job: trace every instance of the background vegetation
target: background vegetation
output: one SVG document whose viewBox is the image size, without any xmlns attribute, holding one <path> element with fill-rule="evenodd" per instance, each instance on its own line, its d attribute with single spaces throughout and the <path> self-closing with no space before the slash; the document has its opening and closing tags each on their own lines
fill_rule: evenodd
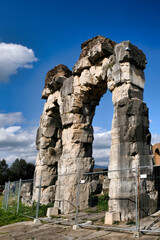
<svg viewBox="0 0 160 240">
<path fill-rule="evenodd" d="M 24 180 L 27 179 L 32 179 L 34 174 L 35 166 L 33 163 L 28 163 L 23 159 L 19 159 L 17 158 L 9 168 L 8 163 L 7 165 L 6 160 L 4 159 L 0 161 L 0 185 L 4 185 L 6 181 L 15 181 L 20 179 L 20 178 Z"/>
</svg>

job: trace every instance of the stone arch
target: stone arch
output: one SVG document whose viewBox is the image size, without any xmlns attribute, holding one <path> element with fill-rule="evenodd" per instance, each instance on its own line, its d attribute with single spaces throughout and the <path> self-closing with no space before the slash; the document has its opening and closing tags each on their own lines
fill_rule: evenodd
<svg viewBox="0 0 160 240">
<path fill-rule="evenodd" d="M 92 148 L 93 136 L 92 121 L 95 111 L 95 109 L 104 93 L 109 89 L 112 93 L 112 99 L 114 106 L 114 114 L 112 122 L 112 142 L 109 167 L 109 170 L 119 170 L 125 168 L 131 168 L 143 165 L 152 165 L 152 156 L 150 152 L 148 109 L 143 101 L 144 77 L 144 70 L 146 63 L 146 58 L 142 51 L 133 45 L 128 41 L 117 44 L 111 40 L 101 36 L 97 36 L 89 40 L 82 44 L 82 51 L 79 59 L 73 68 L 72 75 L 69 70 L 65 70 L 69 75 L 64 75 L 62 68 L 68 69 L 62 65 L 56 66 L 52 71 L 53 73 L 47 82 L 43 91 L 42 97 L 47 99 L 43 114 L 47 114 L 48 107 L 57 101 L 61 123 L 61 152 L 58 156 L 58 180 L 54 185 L 56 190 L 55 197 L 56 201 L 54 206 L 63 214 L 73 211 L 76 204 L 77 180 L 77 172 L 92 172 L 94 164 L 92 156 Z M 123 198 L 131 199 L 135 197 L 135 188 L 133 181 L 135 182 L 135 171 L 131 171 L 123 173 L 123 184 L 121 172 L 113 172 L 109 173 L 110 183 L 110 193 L 109 210 L 112 211 L 120 212 L 123 220 L 134 216 L 135 206 Z M 91 190 L 91 177 L 85 177 L 86 184 L 81 187 L 80 192 L 83 196 L 80 202 L 80 209 L 86 209 L 89 205 Z M 150 192 L 154 192 L 153 188 L 146 194 L 148 201 L 151 201 Z M 73 172 L 72 178 L 66 174 Z M 37 162 L 40 161 L 42 166 L 42 159 L 37 158 Z M 36 171 L 39 171 L 38 165 L 36 162 Z M 39 139 L 42 145 L 42 134 Z M 61 177 L 64 173 L 67 177 Z M 52 112 L 54 117 L 54 109 Z M 127 209 L 126 204 L 129 206 Z"/>
<path fill-rule="evenodd" d="M 160 165 L 160 144 L 158 143 L 152 146 L 154 157 L 154 164 L 156 165 Z"/>
<path fill-rule="evenodd" d="M 155 151 L 156 154 L 160 155 L 160 152 L 158 148 L 156 148 Z"/>
</svg>

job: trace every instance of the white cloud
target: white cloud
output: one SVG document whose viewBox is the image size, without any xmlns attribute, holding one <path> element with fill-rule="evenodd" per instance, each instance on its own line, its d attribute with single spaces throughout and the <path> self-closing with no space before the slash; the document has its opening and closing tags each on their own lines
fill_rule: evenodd
<svg viewBox="0 0 160 240">
<path fill-rule="evenodd" d="M 13 125 L 19 123 L 20 123 L 24 120 L 23 117 L 23 116 L 21 112 L 14 112 L 12 113 L 0 113 L 0 127 L 3 127 Z"/>
<path fill-rule="evenodd" d="M 35 144 L 36 134 L 37 127 L 30 129 L 25 130 L 18 124 L 16 126 L 12 126 L 17 123 L 20 123 L 24 120 L 22 113 L 14 113 L 2 114 L 1 112 L 0 117 L 0 160 L 4 158 L 6 159 L 8 164 L 12 164 L 13 161 L 17 158 L 22 158 L 29 162 L 33 162 L 35 163 L 37 152 Z M 95 131 L 94 133 L 93 152 L 93 156 L 95 160 L 95 164 L 101 166 L 107 166 L 109 162 L 109 158 L 111 143 L 111 131 L 107 131 L 99 127 L 94 127 Z M 152 144 L 160 142 L 160 134 L 152 134 Z"/>
<path fill-rule="evenodd" d="M 98 132 L 94 134 L 94 137 L 93 148 L 97 149 L 101 148 L 99 149 L 106 148 L 110 148 L 111 144 L 111 131 L 107 131 L 105 130 L 102 132 Z"/>
<path fill-rule="evenodd" d="M 8 164 L 12 164 L 15 159 L 18 158 L 22 158 L 26 160 L 28 162 L 35 162 L 36 158 L 37 152 L 35 144 L 37 126 L 33 129 L 24 130 L 21 126 L 17 125 L 18 126 L 13 126 L 5 127 L 5 125 L 9 125 L 9 123 L 13 124 L 17 123 L 18 122 L 20 123 L 23 118 L 22 113 L 9 113 L 7 114 L 1 114 L 0 116 L 0 160 L 4 158 L 6 159 Z M 103 130 L 102 128 L 98 128 L 100 132 L 96 132 L 94 135 L 93 152 L 93 157 L 95 158 L 96 164 L 97 165 L 104 166 L 108 166 L 110 148 L 111 142 L 111 136 L 110 131 Z M 12 120 L 8 121 L 10 115 L 12 118 Z M 2 118 L 3 120 L 2 122 L 1 120 Z M 6 124 L 5 124 L 5 120 L 6 120 Z"/>
<path fill-rule="evenodd" d="M 101 149 L 97 149 L 93 148 L 93 154 L 94 158 L 101 159 L 106 159 L 104 158 L 108 159 L 109 158 L 110 150 L 110 149 L 106 147 L 106 148 Z"/>
<path fill-rule="evenodd" d="M 18 126 L 12 126 L 13 124 L 22 122 L 24 120 L 23 117 L 22 113 L 14 113 L 2 114 L 1 112 L 0 117 L 0 160 L 4 159 L 3 158 L 7 160 L 7 162 L 10 166 L 16 158 L 22 158 L 26 160 L 28 162 L 35 162 L 37 152 L 35 144 L 36 134 L 37 127 L 30 129 L 24 130 L 21 126 L 17 125 Z"/>
<path fill-rule="evenodd" d="M 21 68 L 26 68 L 28 69 L 33 67 L 32 64 L 34 62 L 38 60 L 35 56 L 35 55 L 32 49 L 28 49 L 27 47 L 21 45 L 10 43 L 9 44 L 5 43 L 0 43 L 0 81 L 7 81 L 11 75 L 16 74 L 18 69 Z"/>
<path fill-rule="evenodd" d="M 93 125 L 94 133 L 97 133 L 104 132 L 104 129 L 102 127 L 94 126 Z"/>
<path fill-rule="evenodd" d="M 106 131 L 106 129 L 102 129 L 101 127 L 94 127 L 94 134 L 93 151 L 93 156 L 95 160 L 95 164 L 101 166 L 107 166 L 109 161 L 109 157 L 111 144 L 111 131 Z"/>
<path fill-rule="evenodd" d="M 22 158 L 26 160 L 28 162 L 35 162 L 37 152 L 35 144 L 36 132 L 36 128 L 29 130 L 26 131 L 19 126 L 10 126 L 12 127 L 4 128 L 0 128 L 0 153 L 1 159 L 4 158 L 6 159 L 8 164 L 11 164 L 17 158 Z"/>
<path fill-rule="evenodd" d="M 94 127 L 94 134 L 93 151 L 93 156 L 95 160 L 95 164 L 101 166 L 107 166 L 109 162 L 109 158 L 111 145 L 111 131 L 105 131 L 107 130 L 100 128 L 102 127 Z M 159 143 L 160 141 L 160 135 L 158 134 L 152 134 L 152 144 Z"/>
</svg>

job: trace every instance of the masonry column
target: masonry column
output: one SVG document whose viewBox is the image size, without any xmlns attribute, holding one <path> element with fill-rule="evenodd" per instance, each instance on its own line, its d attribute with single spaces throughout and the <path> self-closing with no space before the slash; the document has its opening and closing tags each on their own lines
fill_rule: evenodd
<svg viewBox="0 0 160 240">
<path fill-rule="evenodd" d="M 61 137 L 62 133 L 62 125 L 60 116 L 59 107 L 61 100 L 60 93 L 60 89 L 64 81 L 71 75 L 71 71 L 64 65 L 60 64 L 49 71 L 46 76 L 45 82 L 45 86 L 42 93 L 42 98 L 47 100 L 44 106 L 43 112 L 40 118 L 40 125 L 37 132 L 36 144 L 38 152 L 36 161 L 35 178 L 33 196 L 33 201 L 37 201 L 38 197 L 40 177 L 42 174 L 41 198 L 41 204 L 47 204 L 54 201 L 55 197 L 56 185 L 58 170 L 58 163 L 62 153 L 62 141 Z"/>
<path fill-rule="evenodd" d="M 112 128 L 111 132 L 112 138 L 109 167 L 109 171 L 148 165 L 152 165 L 152 156 L 150 150 L 150 137 L 148 115 L 148 109 L 146 105 L 143 101 L 143 92 L 145 80 L 144 79 L 144 70 L 146 62 L 145 56 L 141 50 L 134 46 L 128 41 L 115 45 L 115 54 L 110 58 L 110 62 L 108 66 L 108 87 L 112 93 L 112 98 L 114 106 L 114 114 L 112 122 Z M 135 170 L 118 171 L 109 173 L 110 184 L 109 189 L 109 212 L 118 212 L 121 216 L 121 220 L 126 220 L 135 217 L 136 174 Z M 146 190 L 142 185 L 140 190 L 143 191 L 143 200 L 148 207 L 152 200 L 152 203 L 150 212 L 154 212 L 156 209 L 157 194 L 154 189 L 154 185 L 152 181 L 148 179 L 148 185 Z M 152 175 L 152 169 L 148 169 L 147 173 Z"/>
</svg>

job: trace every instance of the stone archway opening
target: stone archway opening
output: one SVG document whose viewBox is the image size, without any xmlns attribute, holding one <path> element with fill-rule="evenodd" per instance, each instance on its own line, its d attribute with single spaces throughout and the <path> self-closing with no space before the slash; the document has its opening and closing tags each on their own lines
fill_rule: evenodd
<svg viewBox="0 0 160 240">
<path fill-rule="evenodd" d="M 113 110 L 112 95 L 110 91 L 107 91 L 103 96 L 100 101 L 98 106 L 96 108 L 95 115 L 93 119 L 94 137 L 93 146 L 93 157 L 95 160 L 95 167 L 93 168 L 108 169 L 110 152 L 111 146 L 111 130 L 112 126 Z"/>
<path fill-rule="evenodd" d="M 158 148 L 156 148 L 155 151 L 156 154 L 160 155 L 160 152 Z"/>
<path fill-rule="evenodd" d="M 63 65 L 56 66 L 52 71 L 56 75 L 52 75 L 43 91 L 42 96 L 47 99 L 44 109 L 42 119 L 48 118 L 47 112 L 48 106 L 54 109 L 57 101 L 61 123 L 61 127 L 58 126 L 58 131 L 61 130 L 61 151 L 58 157 L 58 179 L 55 185 L 55 207 L 62 213 L 66 214 L 75 210 L 77 191 L 78 172 L 84 173 L 93 171 L 94 163 L 92 154 L 93 132 L 92 121 L 95 114 L 95 108 L 99 104 L 101 97 L 105 94 L 108 88 L 112 93 L 112 99 L 114 107 L 114 113 L 112 121 L 112 141 L 109 166 L 109 170 L 120 170 L 126 168 L 134 168 L 140 166 L 152 164 L 152 156 L 150 152 L 150 138 L 148 118 L 148 109 L 143 101 L 144 77 L 144 70 L 146 63 L 146 58 L 142 51 L 133 45 L 128 41 L 117 44 L 111 40 L 101 36 L 98 36 L 83 43 L 80 58 L 73 68 L 72 74 L 68 68 Z M 113 200 L 109 202 L 109 211 L 120 213 L 122 221 L 133 217 L 135 213 L 132 204 L 126 208 L 126 203 L 125 195 L 129 199 L 135 196 L 135 188 L 133 181 L 135 182 L 135 171 L 130 171 L 128 176 L 128 173 L 123 174 L 123 183 L 121 173 L 113 172 L 109 173 L 110 184 L 109 197 Z M 43 169 L 43 163 L 41 152 L 43 152 L 43 145 L 46 144 L 45 151 L 47 157 L 48 145 L 48 141 L 55 141 L 53 136 L 49 137 L 45 136 L 43 132 L 46 127 L 42 125 L 41 134 L 39 138 L 40 143 L 36 166 L 36 173 Z M 82 197 L 79 203 L 79 209 L 82 210 L 89 206 L 91 191 L 91 178 L 87 177 L 80 190 Z M 153 183 L 151 189 L 146 194 L 148 206 L 151 200 L 151 196 L 154 191 Z M 48 162 L 45 162 L 44 168 L 49 169 Z M 72 177 L 69 177 L 68 173 L 73 173 Z M 67 177 L 61 179 L 61 175 Z M 56 149 L 53 146 L 53 153 Z M 155 211 L 153 206 L 152 211 Z"/>
</svg>

